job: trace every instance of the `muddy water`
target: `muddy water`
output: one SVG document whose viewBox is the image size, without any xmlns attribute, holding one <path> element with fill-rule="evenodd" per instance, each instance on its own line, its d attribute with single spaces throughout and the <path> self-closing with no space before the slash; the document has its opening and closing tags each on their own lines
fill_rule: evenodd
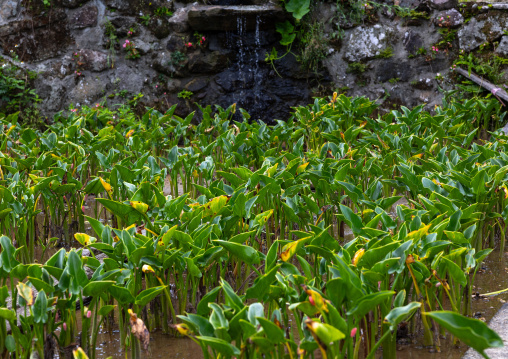
<svg viewBox="0 0 508 359">
<path fill-rule="evenodd" d="M 508 288 L 508 253 L 507 251 L 501 259 L 498 250 L 492 252 L 488 259 L 482 265 L 482 270 L 479 271 L 475 279 L 473 293 L 483 294 L 497 291 Z M 464 354 L 468 348 L 465 344 L 461 344 L 454 346 L 449 336 L 445 339 L 441 339 L 441 353 L 432 352 L 422 345 L 423 335 L 416 337 L 416 342 L 404 345 L 399 345 L 397 358 L 406 359 L 460 359 Z M 475 317 L 488 322 L 508 299 L 508 291 L 495 296 L 484 297 L 482 296 L 476 296 L 473 300 L 472 307 Z"/>
<path fill-rule="evenodd" d="M 191 340 L 186 338 L 175 338 L 169 335 L 162 334 L 161 332 L 151 333 L 151 343 L 147 357 L 154 358 L 166 358 L 199 359 L 203 358 L 202 352 L 199 346 Z M 121 348 L 118 330 L 117 332 L 111 335 L 104 333 L 100 334 L 97 341 L 97 358 L 108 358 L 108 357 L 125 359 L 126 357 L 125 353 Z"/>
</svg>

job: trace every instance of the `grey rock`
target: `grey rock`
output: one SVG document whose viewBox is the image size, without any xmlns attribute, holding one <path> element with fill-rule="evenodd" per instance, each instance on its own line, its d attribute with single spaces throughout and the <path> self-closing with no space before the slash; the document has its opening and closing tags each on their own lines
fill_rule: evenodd
<svg viewBox="0 0 508 359">
<path fill-rule="evenodd" d="M 122 11 L 128 11 L 130 6 L 129 1 L 119 0 L 104 0 L 105 5 L 111 8 Z"/>
<path fill-rule="evenodd" d="M 346 59 L 351 62 L 357 62 L 363 60 L 372 58 L 380 54 L 380 51 L 387 49 L 389 37 L 393 30 L 389 27 L 377 24 L 369 27 L 365 26 L 360 26 L 351 31 L 347 41 L 345 56 Z"/>
<path fill-rule="evenodd" d="M 66 88 L 61 84 L 53 81 L 49 83 L 45 81 L 42 85 L 38 86 L 38 94 L 42 100 L 41 107 L 44 111 L 54 113 L 61 109 L 64 105 L 67 99 L 66 92 Z"/>
<path fill-rule="evenodd" d="M 188 15 L 189 8 L 179 8 L 168 21 L 168 25 L 172 32 L 182 33 L 185 32 L 189 30 Z"/>
<path fill-rule="evenodd" d="M 157 71 L 168 76 L 173 77 L 183 77 L 182 69 L 184 69 L 188 62 L 188 58 L 187 58 L 179 64 L 174 64 L 172 58 L 172 52 L 163 51 L 165 52 L 159 52 L 152 63 L 152 67 Z"/>
<path fill-rule="evenodd" d="M 76 32 L 74 35 L 74 41 L 76 48 L 102 48 L 105 44 L 105 37 L 103 29 L 99 25 L 94 27 L 86 28 Z"/>
<path fill-rule="evenodd" d="M 402 7 L 409 8 L 416 8 L 420 6 L 427 1 L 425 0 L 400 0 L 398 5 Z"/>
<path fill-rule="evenodd" d="M 185 85 L 185 89 L 187 90 L 195 93 L 207 87 L 209 83 L 209 82 L 208 78 L 204 78 L 200 77 L 201 78 L 195 78 L 190 81 Z"/>
<path fill-rule="evenodd" d="M 152 49 L 151 45 L 142 40 L 138 39 L 136 39 L 135 43 L 134 41 L 135 47 L 139 52 L 142 55 L 144 55 L 152 51 Z"/>
<path fill-rule="evenodd" d="M 81 8 L 76 11 L 72 16 L 70 20 L 70 27 L 74 29 L 80 29 L 97 25 L 98 9 L 96 6 L 90 5 Z"/>
<path fill-rule="evenodd" d="M 108 68 L 107 54 L 101 52 L 88 49 L 83 50 L 79 51 L 80 59 L 84 64 L 84 68 L 95 72 L 99 72 L 103 71 Z"/>
<path fill-rule="evenodd" d="M 17 54 L 21 60 L 26 62 L 39 61 L 54 57 L 65 52 L 66 48 L 72 43 L 72 37 L 68 30 L 68 25 L 66 13 L 61 9 L 50 10 L 42 16 L 28 20 L 14 21 L 4 26 L 0 27 L 0 44 L 3 48 L 4 53 L 10 53 L 11 50 Z"/>
<path fill-rule="evenodd" d="M 430 6 L 438 10 L 444 10 L 451 9 L 457 6 L 458 5 L 458 1 L 456 0 L 430 0 Z"/>
<path fill-rule="evenodd" d="M 88 2 L 90 0 L 57 0 L 57 4 L 64 7 L 72 8 L 76 8 Z"/>
<path fill-rule="evenodd" d="M 433 19 L 433 23 L 437 26 L 441 27 L 454 28 L 458 27 L 464 23 L 464 19 L 461 13 L 455 9 L 451 9 L 449 10 L 443 11 L 436 14 L 436 15 Z"/>
<path fill-rule="evenodd" d="M 495 51 L 497 54 L 503 57 L 508 58 L 508 36 L 503 36 L 500 41 L 498 46 Z"/>
<path fill-rule="evenodd" d="M 381 62 L 377 67 L 376 78 L 378 82 L 386 82 L 392 79 L 397 79 L 397 81 L 408 81 L 412 74 L 412 69 L 411 65 L 407 62 L 402 62 L 397 59 L 386 59 Z"/>
<path fill-rule="evenodd" d="M 342 57 L 342 56 L 339 52 L 335 52 L 330 56 L 326 58 L 323 62 L 323 64 L 327 69 L 331 76 L 335 84 L 339 85 L 344 83 L 346 79 L 347 75 L 346 71 L 348 66 L 346 62 Z"/>
<path fill-rule="evenodd" d="M 424 47 L 424 43 L 422 37 L 416 32 L 412 30 L 408 30 L 404 35 L 403 44 L 406 51 L 412 55 L 416 54 L 420 48 Z"/>
<path fill-rule="evenodd" d="M 158 17 L 152 17 L 149 24 L 149 30 L 153 33 L 156 38 L 161 39 L 162 39 L 168 36 L 171 30 L 170 29 L 169 23 L 167 19 Z"/>
<path fill-rule="evenodd" d="M 282 21 L 286 18 L 286 12 L 279 6 L 270 4 L 262 6 L 251 5 L 247 6 L 213 6 L 201 5 L 193 6 L 188 12 L 188 22 L 192 29 L 199 31 L 235 31 L 240 27 L 242 31 L 254 31 L 258 25 L 260 29 L 273 28 L 274 23 Z M 241 19 L 240 23 L 237 19 Z"/>
<path fill-rule="evenodd" d="M 135 19 L 125 16 L 116 16 L 118 17 L 111 18 L 110 21 L 116 28 L 119 28 L 128 29 L 135 24 Z"/>
<path fill-rule="evenodd" d="M 116 70 L 116 74 L 117 78 L 121 79 L 118 85 L 120 90 L 124 89 L 128 91 L 133 94 L 137 94 L 143 91 L 145 80 L 149 80 L 149 74 L 146 70 L 139 71 L 129 66 L 125 65 L 119 65 Z"/>
<path fill-rule="evenodd" d="M 458 31 L 459 45 L 461 49 L 468 51 L 474 50 L 482 44 L 488 41 L 490 42 L 503 35 L 504 30 L 508 29 L 508 13 L 500 11 L 493 11 L 486 14 L 484 14 L 471 18 L 471 20 Z"/>
<path fill-rule="evenodd" d="M 414 80 L 411 84 L 414 88 L 421 90 L 430 90 L 433 88 L 434 80 L 429 77 L 425 77 L 427 78 L 418 78 L 418 80 Z"/>
<path fill-rule="evenodd" d="M 20 5 L 20 0 L 5 0 L 0 3 L 0 26 L 8 23 L 8 20 L 14 17 L 18 14 Z"/>
<path fill-rule="evenodd" d="M 70 91 L 69 96 L 73 102 L 80 105 L 85 105 L 89 106 L 100 99 L 104 94 L 104 84 L 97 80 L 91 77 L 85 77 L 79 81 L 77 85 Z"/>
<path fill-rule="evenodd" d="M 214 51 L 214 52 L 202 54 L 200 53 L 191 53 L 189 56 L 189 70 L 193 73 L 216 73 L 223 70 L 227 67 L 230 56 L 229 52 Z"/>
<path fill-rule="evenodd" d="M 237 71 L 233 69 L 229 69 L 221 73 L 215 78 L 215 82 L 226 92 L 228 93 L 236 91 L 238 89 L 246 89 L 251 88 L 254 84 L 254 78 L 252 72 L 243 72 Z"/>
</svg>

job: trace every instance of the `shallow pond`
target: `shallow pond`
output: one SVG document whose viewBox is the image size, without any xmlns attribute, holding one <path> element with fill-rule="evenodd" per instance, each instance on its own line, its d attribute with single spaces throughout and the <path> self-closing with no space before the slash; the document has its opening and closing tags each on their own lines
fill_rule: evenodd
<svg viewBox="0 0 508 359">
<path fill-rule="evenodd" d="M 150 354 L 152 358 L 174 358 L 197 359 L 203 357 L 200 347 L 188 338 L 175 338 L 169 335 L 162 334 L 159 330 L 151 334 Z M 473 292 L 481 294 L 492 292 L 508 288 L 508 251 L 501 260 L 498 251 L 494 251 L 482 265 L 482 270 L 477 274 Z M 403 359 L 460 359 L 468 348 L 465 344 L 454 346 L 450 337 L 441 339 L 441 352 L 437 353 L 423 346 L 421 342 L 423 335 L 413 339 L 406 339 L 407 345 L 402 340 L 398 346 L 399 351 L 397 357 Z M 508 291 L 496 296 L 484 297 L 477 295 L 473 301 L 473 310 L 475 317 L 489 321 L 508 298 Z M 98 337 L 97 358 L 104 358 L 112 357 L 116 359 L 125 358 L 125 353 L 121 348 L 118 331 L 111 334 L 103 333 Z M 381 358 L 381 351 L 376 357 Z"/>
</svg>

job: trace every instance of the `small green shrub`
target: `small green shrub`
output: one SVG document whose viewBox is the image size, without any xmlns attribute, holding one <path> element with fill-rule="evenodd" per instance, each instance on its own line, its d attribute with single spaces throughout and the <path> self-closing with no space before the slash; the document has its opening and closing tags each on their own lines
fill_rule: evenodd
<svg viewBox="0 0 508 359">
<path fill-rule="evenodd" d="M 367 65 L 359 62 L 355 62 L 348 64 L 348 67 L 346 71 L 348 73 L 353 73 L 358 75 L 362 74 L 367 71 L 368 67 Z"/>
<path fill-rule="evenodd" d="M 4 59 L 0 57 L 0 113 L 8 114 L 18 112 L 20 120 L 27 126 L 32 127 L 41 127 L 41 117 L 37 105 L 41 101 L 32 85 L 37 76 L 35 72 L 29 71 L 25 71 L 17 66 L 8 62 Z"/>
<path fill-rule="evenodd" d="M 394 53 L 393 50 L 394 49 L 390 46 L 380 51 L 379 55 L 376 56 L 376 58 L 389 58 L 393 57 Z"/>
<path fill-rule="evenodd" d="M 174 13 L 167 8 L 165 7 L 159 7 L 154 11 L 155 16 L 162 17 L 171 17 L 173 14 Z"/>
<path fill-rule="evenodd" d="M 303 49 L 300 58 L 300 60 L 304 68 L 309 69 L 307 70 L 317 71 L 318 67 L 320 61 L 326 58 L 327 52 L 327 47 L 328 41 L 325 36 L 323 31 L 324 26 L 321 22 L 316 22 L 310 25 L 309 25 L 302 40 Z"/>
<path fill-rule="evenodd" d="M 193 94 L 193 92 L 187 90 L 183 90 L 179 93 L 177 94 L 178 98 L 189 99 L 190 99 Z"/>
<path fill-rule="evenodd" d="M 175 69 L 180 68 L 184 66 L 182 63 L 186 60 L 187 56 L 183 53 L 177 50 L 172 53 L 171 54 L 170 59 L 168 62 L 168 66 L 170 66 L 174 68 Z"/>
</svg>

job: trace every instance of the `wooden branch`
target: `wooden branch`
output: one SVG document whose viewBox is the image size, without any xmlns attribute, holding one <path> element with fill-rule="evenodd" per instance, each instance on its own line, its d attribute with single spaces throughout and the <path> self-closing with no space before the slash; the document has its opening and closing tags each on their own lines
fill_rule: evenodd
<svg viewBox="0 0 508 359">
<path fill-rule="evenodd" d="M 469 79 L 490 92 L 498 99 L 502 99 L 508 102 L 508 93 L 503 89 L 493 84 L 472 72 L 469 75 L 469 72 L 459 67 L 458 67 L 453 70 L 461 75 Z"/>
</svg>

